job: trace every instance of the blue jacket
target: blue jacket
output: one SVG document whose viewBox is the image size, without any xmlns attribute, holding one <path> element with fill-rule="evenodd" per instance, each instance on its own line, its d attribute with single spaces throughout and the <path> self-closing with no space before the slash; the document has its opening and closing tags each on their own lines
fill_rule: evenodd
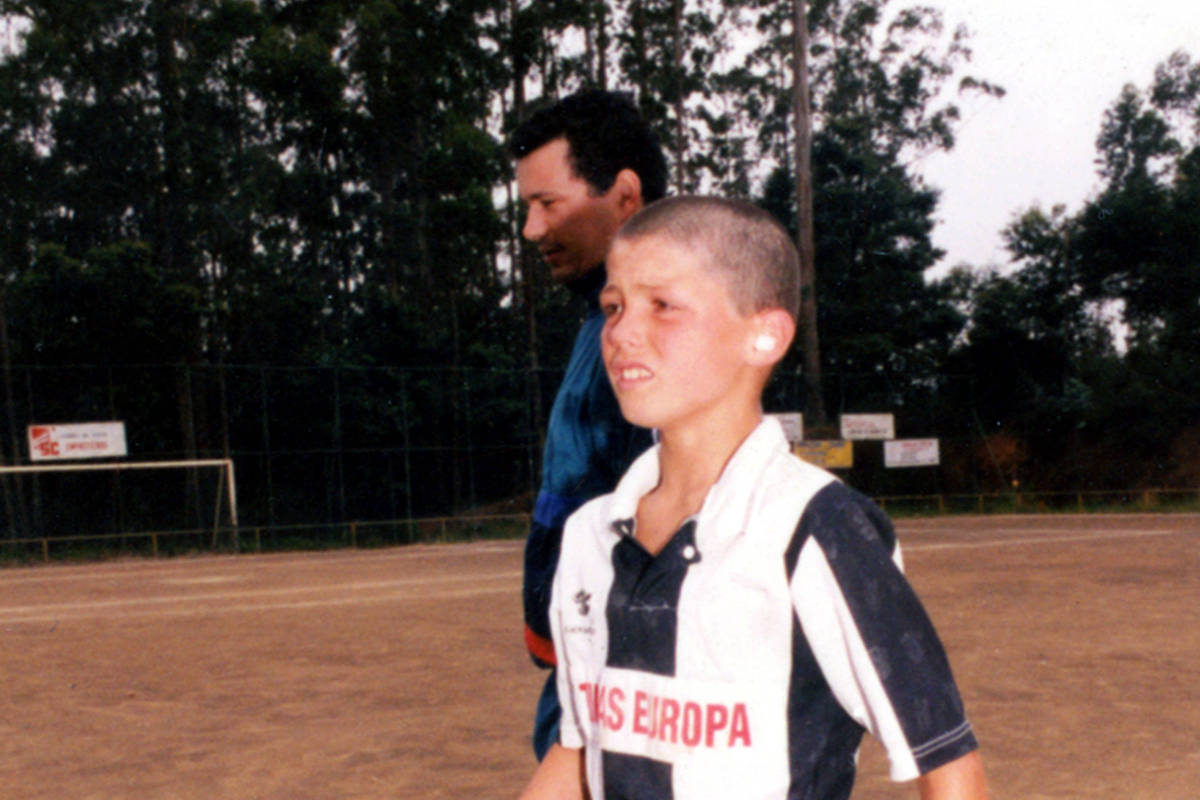
<svg viewBox="0 0 1200 800">
<path fill-rule="evenodd" d="M 588 314 L 576 338 L 565 374 L 550 413 L 544 452 L 542 482 L 535 505 L 525 552 L 524 589 L 525 642 L 535 663 L 548 668 L 555 660 L 548 615 L 551 586 L 558 560 L 563 525 L 570 514 L 591 498 L 612 491 L 628 466 L 652 442 L 649 431 L 632 426 L 623 419 L 605 371 L 600 350 L 600 336 L 604 321 L 597 299 L 605 280 L 602 267 L 595 278 L 588 281 Z"/>
</svg>

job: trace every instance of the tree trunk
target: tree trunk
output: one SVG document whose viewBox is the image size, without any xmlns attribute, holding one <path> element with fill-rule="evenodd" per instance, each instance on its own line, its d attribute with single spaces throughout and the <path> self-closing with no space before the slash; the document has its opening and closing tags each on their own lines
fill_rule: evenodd
<svg viewBox="0 0 1200 800">
<path fill-rule="evenodd" d="M 12 453 L 11 463 L 15 465 L 19 462 L 20 442 L 16 419 L 14 396 L 12 390 L 12 379 L 11 360 L 7 332 L 6 289 L 0 285 L 0 362 L 2 360 L 6 419 L 8 423 Z M 9 523 L 9 534 L 12 539 L 20 538 L 28 530 L 24 505 L 23 484 L 21 477 L 4 478 L 0 487 L 3 491 L 5 507 Z M 0 464 L 7 463 L 2 444 L 0 444 Z"/>
<path fill-rule="evenodd" d="M 798 251 L 800 256 L 801 302 L 799 324 L 804 367 L 805 401 L 805 417 L 815 426 L 823 426 L 826 421 L 822 390 L 815 282 L 811 164 L 811 121 L 807 61 L 808 40 L 806 0 L 794 0 L 793 71 L 793 117 L 795 157 L 795 197 Z"/>
<path fill-rule="evenodd" d="M 540 455 L 544 446 L 543 413 L 539 375 L 538 332 L 536 309 L 536 295 L 534 283 L 535 255 L 522 238 L 519 214 L 514 221 L 510 239 L 515 243 L 513 264 L 514 280 L 520 280 L 520 292 L 525 309 L 529 360 L 528 369 L 528 390 L 531 402 L 531 428 L 537 435 L 536 447 L 531 459 L 531 484 L 536 488 Z M 513 118 L 519 121 L 524 119 L 526 102 L 524 82 L 528 70 L 529 60 L 526 54 L 518 50 L 510 54 L 513 65 Z M 516 47 L 523 40 L 517 28 L 518 20 L 518 0 L 509 0 L 510 24 L 512 28 L 510 39 Z M 607 39 L 606 34 L 599 37 L 600 69 L 602 76 L 605 69 L 605 51 Z"/>
<path fill-rule="evenodd" d="M 607 55 L 609 43 L 607 5 L 606 0 L 599 0 L 596 4 L 597 11 L 596 22 L 597 27 L 596 38 L 596 44 L 598 56 L 597 75 L 597 85 L 600 90 L 608 90 L 607 70 L 608 71 Z"/>
<path fill-rule="evenodd" d="M 673 65 L 672 86 L 675 115 L 675 184 L 677 194 L 684 195 L 686 187 L 687 147 L 685 110 L 683 84 L 684 69 L 683 58 L 683 0 L 673 0 Z"/>
</svg>

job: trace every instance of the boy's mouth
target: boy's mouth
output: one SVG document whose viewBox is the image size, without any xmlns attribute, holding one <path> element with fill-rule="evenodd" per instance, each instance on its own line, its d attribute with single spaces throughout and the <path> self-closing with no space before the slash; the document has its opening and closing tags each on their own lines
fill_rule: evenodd
<svg viewBox="0 0 1200 800">
<path fill-rule="evenodd" d="M 638 366 L 622 367 L 618 372 L 620 379 L 630 381 L 643 379 L 651 377 L 651 372 L 646 368 Z"/>
<path fill-rule="evenodd" d="M 653 377 L 653 373 L 647 367 L 637 364 L 626 364 L 622 365 L 614 365 L 611 371 L 616 387 L 625 388 L 648 380 Z"/>
</svg>

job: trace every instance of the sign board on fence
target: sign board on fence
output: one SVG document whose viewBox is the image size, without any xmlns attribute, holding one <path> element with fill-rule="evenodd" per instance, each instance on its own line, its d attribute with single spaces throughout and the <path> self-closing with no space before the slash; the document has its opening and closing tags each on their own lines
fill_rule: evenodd
<svg viewBox="0 0 1200 800">
<path fill-rule="evenodd" d="M 848 469 L 853 467 L 853 442 L 841 440 L 810 440 L 791 443 L 792 452 L 800 458 L 812 464 L 828 469 L 836 469 L 841 468 Z"/>
<path fill-rule="evenodd" d="M 910 439 L 894 440 L 884 442 L 884 457 L 885 467 L 891 468 L 900 467 L 910 467 L 933 466 L 940 464 L 939 451 L 939 439 Z"/>
<path fill-rule="evenodd" d="M 93 423 L 39 425 L 29 425 L 28 437 L 30 460 L 35 461 L 119 457 L 127 455 L 124 422 L 97 422 Z"/>
<path fill-rule="evenodd" d="M 788 442 L 793 443 L 803 441 L 804 437 L 803 417 L 802 413 L 796 412 L 791 413 L 779 413 L 767 415 L 779 420 Z"/>
<path fill-rule="evenodd" d="M 842 414 L 840 418 L 841 438 L 848 440 L 885 440 L 894 438 L 894 415 L 889 413 L 880 414 Z"/>
</svg>

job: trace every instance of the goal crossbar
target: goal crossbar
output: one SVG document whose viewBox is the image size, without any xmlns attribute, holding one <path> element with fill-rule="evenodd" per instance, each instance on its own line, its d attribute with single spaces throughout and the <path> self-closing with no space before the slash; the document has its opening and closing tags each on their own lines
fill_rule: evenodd
<svg viewBox="0 0 1200 800">
<path fill-rule="evenodd" d="M 233 463 L 231 459 L 190 459 L 188 460 L 129 462 L 79 463 L 36 465 L 0 466 L 0 475 L 11 474 L 113 470 L 186 468 L 199 467 L 224 467 L 226 479 L 224 487 L 229 496 L 230 520 L 233 527 L 238 526 L 236 488 Z M 221 502 L 221 485 L 219 481 L 216 502 L 216 519 L 219 519 Z"/>
</svg>

